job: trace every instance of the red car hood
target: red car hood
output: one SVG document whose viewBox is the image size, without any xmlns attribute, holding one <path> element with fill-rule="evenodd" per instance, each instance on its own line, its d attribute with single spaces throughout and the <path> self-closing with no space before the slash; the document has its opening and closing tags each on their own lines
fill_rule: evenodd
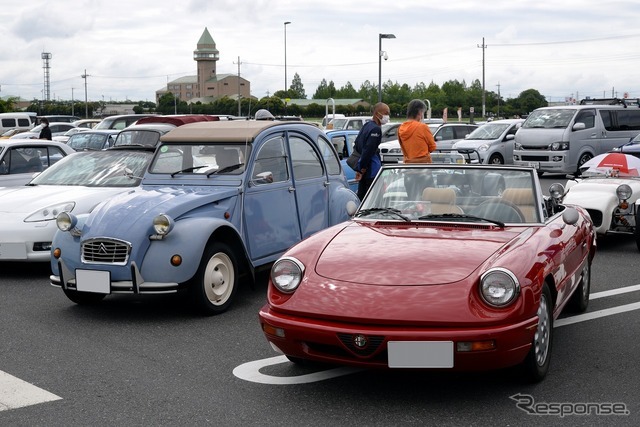
<svg viewBox="0 0 640 427">
<path fill-rule="evenodd" d="M 466 228 L 462 229 L 422 225 L 402 226 L 395 224 L 387 227 L 355 222 L 350 226 L 346 227 L 331 240 L 318 259 L 315 270 L 317 274 L 331 280 L 373 285 L 433 285 L 457 282 L 466 278 L 492 255 L 527 228 L 498 229 L 489 227 L 480 229 Z"/>
</svg>

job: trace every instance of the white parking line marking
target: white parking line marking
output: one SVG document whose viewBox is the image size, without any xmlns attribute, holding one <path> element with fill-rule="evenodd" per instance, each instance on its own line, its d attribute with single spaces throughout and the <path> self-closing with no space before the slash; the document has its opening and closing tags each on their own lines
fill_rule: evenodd
<svg viewBox="0 0 640 427">
<path fill-rule="evenodd" d="M 301 384 L 315 382 L 350 374 L 363 370 L 357 368 L 343 367 L 326 370 L 303 375 L 288 377 L 279 377 L 263 374 L 259 372 L 261 368 L 282 363 L 289 362 L 285 355 L 250 362 L 240 365 L 233 370 L 233 374 L 239 378 L 247 381 L 264 384 L 281 385 Z"/>
<path fill-rule="evenodd" d="M 265 367 L 282 363 L 289 362 L 285 355 L 268 358 L 250 362 L 240 365 L 233 370 L 233 374 L 237 377 L 244 380 L 261 384 L 282 385 L 301 384 L 315 382 L 350 374 L 364 370 L 364 369 L 345 367 L 337 368 L 316 372 L 309 374 L 290 377 L 279 377 L 263 374 L 259 370 Z M 555 320 L 554 327 L 560 327 L 636 310 L 640 310 L 640 302 L 629 304 L 582 314 L 566 318 Z M 590 300 L 636 291 L 640 291 L 640 285 L 634 285 L 621 288 L 595 293 L 590 295 Z"/>
<path fill-rule="evenodd" d="M 0 370 L 0 411 L 14 409 L 46 402 L 63 399 L 58 396 L 4 372 Z"/>
<path fill-rule="evenodd" d="M 640 302 L 636 302 L 638 303 L 633 303 L 602 310 L 596 311 L 561 319 L 555 321 L 554 327 L 559 327 L 582 322 L 612 315 L 631 311 L 640 309 Z"/>
<path fill-rule="evenodd" d="M 590 300 L 593 300 L 605 297 L 636 291 L 640 291 L 640 284 L 636 285 L 620 288 L 600 292 L 596 293 L 590 295 Z"/>
</svg>

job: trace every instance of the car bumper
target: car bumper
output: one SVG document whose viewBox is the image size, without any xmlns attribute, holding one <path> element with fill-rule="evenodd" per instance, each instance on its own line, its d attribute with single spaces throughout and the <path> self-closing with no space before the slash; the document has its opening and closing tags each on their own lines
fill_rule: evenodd
<svg viewBox="0 0 640 427">
<path fill-rule="evenodd" d="M 58 269 L 59 275 L 50 275 L 50 281 L 51 285 L 57 287 L 61 287 L 65 289 L 84 291 L 82 283 L 77 283 L 78 272 L 92 272 L 96 274 L 98 278 L 103 278 L 102 286 L 98 283 L 91 283 L 90 286 L 96 286 L 90 292 L 109 294 L 161 294 L 174 293 L 181 289 L 180 284 L 172 282 L 151 282 L 145 280 L 136 264 L 133 261 L 130 266 L 131 276 L 131 280 L 110 281 L 110 274 L 107 270 L 91 269 L 69 269 L 62 260 L 58 260 Z"/>
<path fill-rule="evenodd" d="M 389 341 L 408 342 L 453 342 L 453 370 L 469 371 L 498 369 L 516 365 L 523 362 L 530 349 L 538 319 L 534 317 L 519 323 L 479 328 L 455 328 L 447 327 L 419 328 L 384 326 L 367 326 L 296 317 L 280 313 L 265 305 L 259 313 L 261 325 L 267 339 L 275 349 L 289 356 L 328 363 L 375 368 L 389 368 L 389 354 L 388 345 Z M 460 351 L 457 345 L 471 342 L 482 343 L 493 342 L 493 348 L 488 350 Z M 362 335 L 369 344 L 364 349 L 358 349 L 354 343 Z"/>
<path fill-rule="evenodd" d="M 0 227 L 0 261 L 27 261 L 44 262 L 49 261 L 51 254 L 50 250 L 52 238 L 57 229 L 54 221 L 49 221 L 26 223 L 22 219 L 18 220 L 4 222 Z"/>
</svg>

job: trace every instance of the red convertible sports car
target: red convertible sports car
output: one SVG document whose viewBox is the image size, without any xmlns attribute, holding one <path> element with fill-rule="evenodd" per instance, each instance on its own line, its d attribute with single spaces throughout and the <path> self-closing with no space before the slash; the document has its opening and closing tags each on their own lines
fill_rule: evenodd
<svg viewBox="0 0 640 427">
<path fill-rule="evenodd" d="M 541 381 L 547 373 L 551 356 L 553 323 L 565 307 L 585 311 L 589 300 L 591 263 L 596 251 L 594 227 L 585 209 L 560 205 L 561 186 L 554 183 L 552 196 L 543 196 L 536 172 L 529 168 L 447 164 L 384 166 L 351 220 L 321 231 L 288 250 L 272 267 L 268 289 L 268 301 L 259 314 L 262 329 L 273 348 L 297 363 L 310 361 L 366 367 L 455 369 L 460 370 L 488 370 L 520 365 L 527 380 Z"/>
</svg>

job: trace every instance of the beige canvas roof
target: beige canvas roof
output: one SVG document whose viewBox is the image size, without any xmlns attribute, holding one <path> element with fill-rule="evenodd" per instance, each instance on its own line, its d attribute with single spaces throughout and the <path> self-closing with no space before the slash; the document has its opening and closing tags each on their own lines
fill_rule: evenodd
<svg viewBox="0 0 640 427">
<path fill-rule="evenodd" d="M 169 142 L 252 142 L 259 133 L 265 129 L 280 125 L 291 124 L 291 122 L 273 121 L 234 120 L 230 121 L 199 122 L 180 126 L 169 132 L 161 137 L 161 141 Z"/>
</svg>

